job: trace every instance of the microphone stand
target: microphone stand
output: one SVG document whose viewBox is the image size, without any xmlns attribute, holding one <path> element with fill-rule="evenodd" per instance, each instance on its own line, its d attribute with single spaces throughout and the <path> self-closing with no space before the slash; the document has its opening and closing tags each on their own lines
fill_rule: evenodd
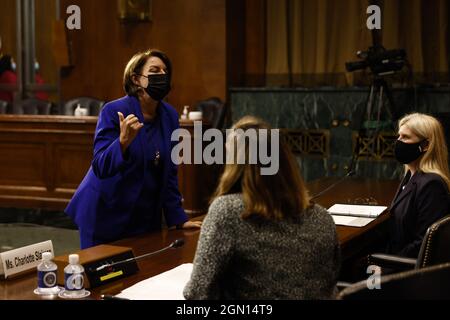
<svg viewBox="0 0 450 320">
<path fill-rule="evenodd" d="M 335 187 L 337 185 L 341 183 L 347 178 L 353 175 L 355 172 L 352 168 L 347 174 L 337 181 L 329 186 L 325 189 L 315 195 L 310 199 L 313 200 L 321 196 L 331 189 Z"/>
<path fill-rule="evenodd" d="M 105 268 L 112 267 L 117 265 L 139 260 L 143 258 L 155 255 L 171 248 L 174 248 L 182 246 L 184 244 L 184 240 L 182 239 L 177 239 L 168 246 L 159 250 L 145 254 L 135 257 L 129 258 L 125 260 L 120 261 L 109 264 L 105 264 L 101 266 L 96 268 L 95 271 L 99 271 L 104 269 Z"/>
</svg>

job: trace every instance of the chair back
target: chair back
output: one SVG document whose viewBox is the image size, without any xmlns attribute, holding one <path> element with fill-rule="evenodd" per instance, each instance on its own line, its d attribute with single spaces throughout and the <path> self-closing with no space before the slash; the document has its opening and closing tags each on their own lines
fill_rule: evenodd
<svg viewBox="0 0 450 320">
<path fill-rule="evenodd" d="M 210 123 L 212 128 L 222 129 L 224 122 L 226 110 L 225 103 L 221 101 L 221 98 L 213 97 L 197 102 L 196 107 L 197 110 L 202 112 L 203 119 Z"/>
<path fill-rule="evenodd" d="M 6 114 L 7 112 L 7 110 L 8 102 L 3 100 L 0 100 L 0 114 Z"/>
<path fill-rule="evenodd" d="M 83 108 L 87 108 L 88 110 L 88 115 L 93 116 L 98 116 L 100 111 L 103 106 L 105 102 L 101 100 L 95 98 L 89 97 L 78 97 L 67 101 L 64 105 L 63 115 L 74 115 L 74 112 L 78 104 Z"/>
<path fill-rule="evenodd" d="M 42 100 L 34 98 L 30 98 L 20 101 L 19 103 L 15 109 L 15 113 L 23 114 L 40 115 L 49 115 L 51 109 L 52 103 L 49 101 Z"/>
<path fill-rule="evenodd" d="M 450 299 L 450 263 L 443 264 L 417 269 L 413 269 L 408 271 L 382 276 L 380 276 L 379 289 L 375 288 L 369 289 L 366 279 L 350 286 L 339 292 L 338 299 L 347 300 L 381 300 L 422 299 L 420 300 Z"/>
<path fill-rule="evenodd" d="M 450 215 L 447 215 L 433 224 L 428 228 L 423 240 L 417 259 L 416 268 L 421 268 L 446 262 L 450 262 Z"/>
</svg>

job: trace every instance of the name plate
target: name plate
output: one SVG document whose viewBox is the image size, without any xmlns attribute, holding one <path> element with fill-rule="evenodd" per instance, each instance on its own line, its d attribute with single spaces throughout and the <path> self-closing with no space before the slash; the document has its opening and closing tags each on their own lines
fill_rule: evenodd
<svg viewBox="0 0 450 320">
<path fill-rule="evenodd" d="M 52 243 L 51 239 L 46 241 L 0 253 L 1 267 L 0 274 L 3 274 L 5 279 L 12 276 L 29 270 L 35 268 L 42 261 L 42 252 L 48 252 L 52 253 L 52 257 L 54 257 L 54 252 Z"/>
</svg>

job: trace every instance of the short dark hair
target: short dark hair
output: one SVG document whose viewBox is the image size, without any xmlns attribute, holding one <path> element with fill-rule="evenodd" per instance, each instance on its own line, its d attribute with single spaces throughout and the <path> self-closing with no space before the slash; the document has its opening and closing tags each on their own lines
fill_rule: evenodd
<svg viewBox="0 0 450 320">
<path fill-rule="evenodd" d="M 1 74 L 7 70 L 12 71 L 12 57 L 9 55 L 4 55 L 0 54 L 0 74 Z"/>
<path fill-rule="evenodd" d="M 163 52 L 157 49 L 149 49 L 149 50 L 137 53 L 130 59 L 125 68 L 123 78 L 123 86 L 126 93 L 131 96 L 137 96 L 138 91 L 142 90 L 142 88 L 136 85 L 133 81 L 132 77 L 137 74 L 142 74 L 142 69 L 150 57 L 154 56 L 159 58 L 163 61 L 166 66 L 167 70 L 167 74 L 169 75 L 169 80 L 171 80 L 172 72 L 172 65 L 170 60 L 167 55 Z"/>
</svg>

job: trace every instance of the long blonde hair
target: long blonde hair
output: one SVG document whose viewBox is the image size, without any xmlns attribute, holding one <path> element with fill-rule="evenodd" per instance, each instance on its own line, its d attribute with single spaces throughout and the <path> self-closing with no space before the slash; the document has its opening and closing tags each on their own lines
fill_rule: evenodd
<svg viewBox="0 0 450 320">
<path fill-rule="evenodd" d="M 429 115 L 418 113 L 414 113 L 405 116 L 399 120 L 398 124 L 399 128 L 406 125 L 412 132 L 422 140 L 428 140 L 428 148 L 419 161 L 418 169 L 423 172 L 428 173 L 434 173 L 440 175 L 450 190 L 450 177 L 448 163 L 448 150 L 445 140 L 444 131 L 441 123 L 435 118 Z"/>
<path fill-rule="evenodd" d="M 262 175 L 260 172 L 261 166 L 259 159 L 256 164 L 249 164 L 249 144 L 245 144 L 245 148 L 239 149 L 235 155 L 237 158 L 245 152 L 245 164 L 240 164 L 235 161 L 231 164 L 227 163 L 211 202 L 219 196 L 236 192 L 241 192 L 243 196 L 244 207 L 244 211 L 240 216 L 245 219 L 251 216 L 259 216 L 271 220 L 281 220 L 287 217 L 291 217 L 300 216 L 303 210 L 310 205 L 310 198 L 306 189 L 296 161 L 290 149 L 284 141 L 280 138 L 279 159 L 279 171 L 273 175 Z M 233 129 L 240 129 L 244 130 L 251 129 L 268 129 L 267 142 L 268 146 L 270 146 L 271 129 L 269 125 L 260 119 L 252 116 L 245 116 L 233 125 Z M 261 139 L 258 133 L 257 140 Z M 236 136 L 230 138 L 237 140 Z"/>
</svg>

